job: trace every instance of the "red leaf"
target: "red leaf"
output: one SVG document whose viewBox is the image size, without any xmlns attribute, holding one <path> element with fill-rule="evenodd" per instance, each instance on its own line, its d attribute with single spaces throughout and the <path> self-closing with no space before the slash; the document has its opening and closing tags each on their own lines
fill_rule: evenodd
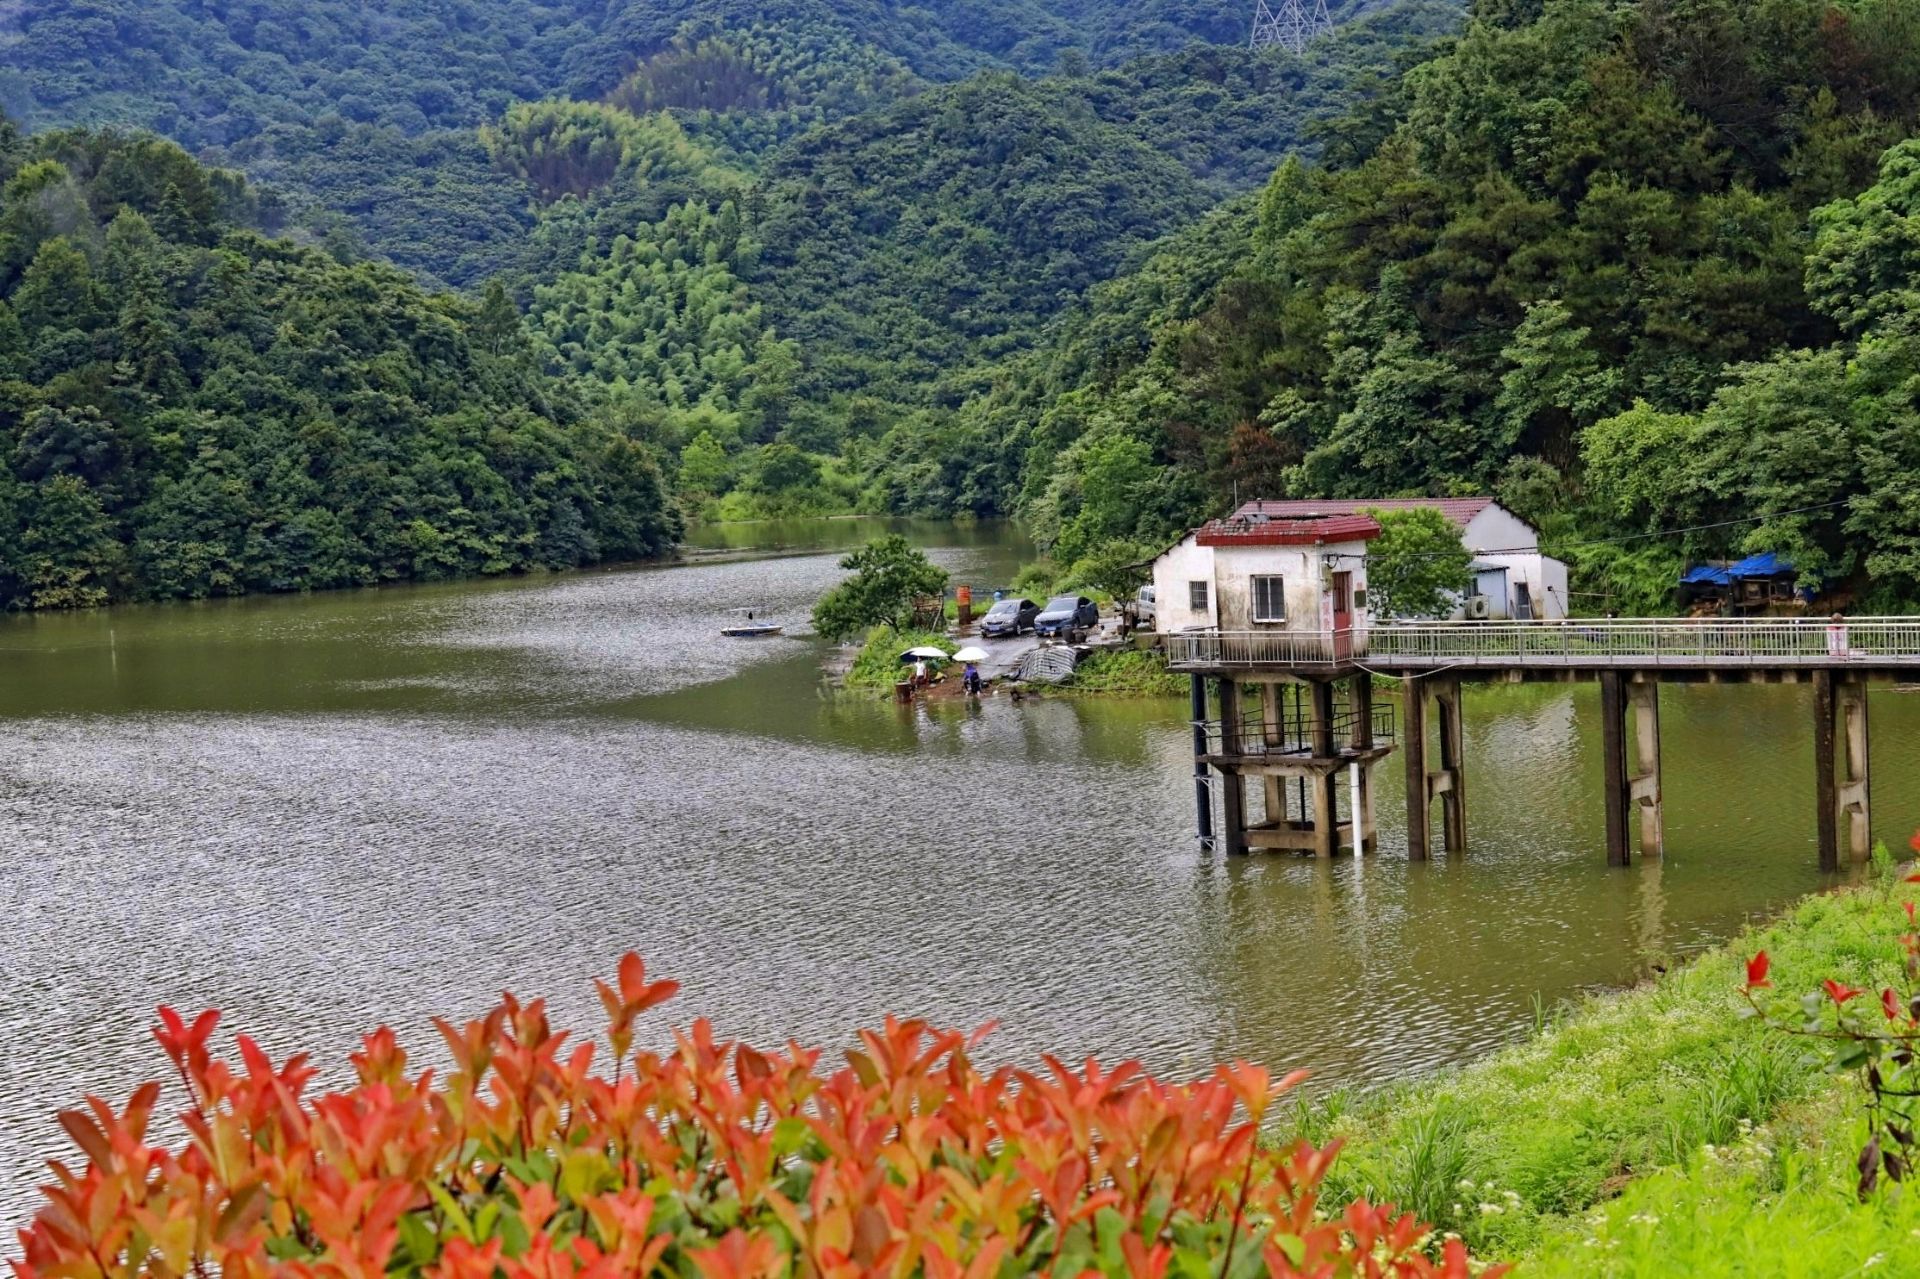
<svg viewBox="0 0 1920 1279">
<path fill-rule="evenodd" d="M 1910 839 L 1910 846 L 1915 852 L 1920 852 L 1920 832 L 1916 832 Z"/>
<path fill-rule="evenodd" d="M 1837 1006 L 1843 1005 L 1864 992 L 1833 979 L 1827 979 L 1823 984 L 1826 991 L 1829 996 Z"/>
<path fill-rule="evenodd" d="M 1772 986 L 1767 977 L 1770 966 L 1770 959 L 1764 949 L 1748 961 L 1746 968 L 1746 987 L 1749 991 Z"/>
<path fill-rule="evenodd" d="M 1881 993 L 1881 1001 L 1884 1013 L 1888 1020 L 1895 1020 L 1899 1014 L 1899 1003 L 1895 992 L 1890 988 L 1885 988 Z"/>
</svg>

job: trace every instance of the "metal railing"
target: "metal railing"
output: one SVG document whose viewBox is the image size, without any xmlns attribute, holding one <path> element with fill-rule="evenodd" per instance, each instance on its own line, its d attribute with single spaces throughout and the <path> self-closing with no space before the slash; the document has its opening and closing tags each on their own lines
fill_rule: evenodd
<svg viewBox="0 0 1920 1279">
<path fill-rule="evenodd" d="M 1311 718 L 1305 713 L 1284 712 L 1277 722 L 1257 716 L 1236 721 L 1230 729 L 1217 719 L 1197 723 L 1207 736 L 1207 754 L 1225 757 L 1252 758 L 1315 755 L 1316 745 Z M 1387 702 L 1372 707 L 1370 718 L 1370 742 L 1377 747 L 1395 742 L 1396 722 L 1394 707 Z M 1335 710 L 1331 730 L 1336 755 L 1348 750 L 1357 734 L 1358 712 L 1344 704 Z"/>
<path fill-rule="evenodd" d="M 1336 653 L 1344 654 L 1347 643 L 1359 643 L 1364 632 L 1343 633 L 1338 648 L 1334 631 L 1273 630 L 1253 632 L 1231 632 L 1209 631 L 1172 633 L 1163 638 L 1169 664 L 1175 667 L 1261 666 L 1266 665 L 1297 667 L 1328 666 L 1339 665 Z"/>
<path fill-rule="evenodd" d="M 1445 667 L 1841 667 L 1858 664 L 1920 667 L 1920 617 L 1860 617 L 1836 624 L 1826 619 L 1569 619 L 1561 621 L 1383 623 L 1351 634 L 1321 631 L 1179 633 L 1164 639 L 1170 665 L 1181 669 L 1274 666 L 1329 669 L 1355 661 L 1387 671 Z"/>
</svg>

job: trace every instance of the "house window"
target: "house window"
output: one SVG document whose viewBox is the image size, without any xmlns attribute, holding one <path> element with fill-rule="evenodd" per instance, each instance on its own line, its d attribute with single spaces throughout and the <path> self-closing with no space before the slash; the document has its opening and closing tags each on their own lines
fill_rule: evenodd
<svg viewBox="0 0 1920 1279">
<path fill-rule="evenodd" d="M 1285 623 L 1287 619 L 1284 592 L 1284 579 L 1279 576 L 1255 576 L 1251 578 L 1252 598 L 1252 620 L 1257 623 Z"/>
<path fill-rule="evenodd" d="M 1209 583 L 1204 580 L 1196 580 L 1189 583 L 1190 610 L 1194 612 L 1203 614 L 1209 612 Z"/>
</svg>

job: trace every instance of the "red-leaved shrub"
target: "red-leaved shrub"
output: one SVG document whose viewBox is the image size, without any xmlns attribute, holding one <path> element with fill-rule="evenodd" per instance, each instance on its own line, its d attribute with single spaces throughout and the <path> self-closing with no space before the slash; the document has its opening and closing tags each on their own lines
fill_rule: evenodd
<svg viewBox="0 0 1920 1279">
<path fill-rule="evenodd" d="M 96 1098 L 59 1119 L 87 1159 L 81 1172 L 54 1162 L 45 1205 L 21 1238 L 20 1279 L 132 1275 L 444 1276 L 448 1279 L 550 1279 L 660 1274 L 735 1279 L 757 1276 L 1244 1275 L 1465 1277 L 1468 1259 L 1456 1240 L 1430 1258 L 1422 1226 L 1391 1208 L 1358 1203 L 1324 1216 L 1316 1195 L 1336 1147 L 1269 1149 L 1255 1135 L 1271 1102 L 1294 1084 L 1243 1063 L 1183 1086 L 1156 1081 L 1137 1066 L 981 1071 L 965 1036 L 899 1020 L 862 1035 L 843 1068 L 823 1072 L 818 1051 L 792 1045 L 772 1053 L 717 1040 L 705 1019 L 676 1034 L 673 1053 L 630 1052 L 636 1017 L 675 992 L 627 955 L 614 985 L 600 984 L 615 1054 L 611 1078 L 594 1073 L 595 1048 L 551 1029 L 542 1004 L 507 997 L 486 1017 L 461 1027 L 439 1022 L 455 1067 L 444 1079 L 413 1071 L 390 1030 L 375 1031 L 352 1058 L 357 1087 L 310 1097 L 312 1070 L 301 1056 L 277 1065 L 242 1035 L 237 1065 L 211 1055 L 214 1012 L 188 1022 L 165 1008 L 156 1034 L 191 1099 L 178 1149 L 148 1140 L 161 1087 L 147 1083 L 120 1112 Z"/>
</svg>

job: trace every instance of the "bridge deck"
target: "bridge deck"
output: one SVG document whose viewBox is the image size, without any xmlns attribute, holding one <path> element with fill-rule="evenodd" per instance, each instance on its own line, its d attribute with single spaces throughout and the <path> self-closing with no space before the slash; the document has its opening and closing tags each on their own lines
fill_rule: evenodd
<svg viewBox="0 0 1920 1279">
<path fill-rule="evenodd" d="M 1859 669 L 1920 671 L 1920 617 L 1850 618 L 1839 626 L 1825 619 L 1573 619 L 1549 622 L 1446 622 L 1388 623 L 1348 632 L 1275 629 L 1247 632 L 1184 632 L 1164 637 L 1171 668 L 1186 672 L 1285 671 L 1328 674 L 1360 667 L 1387 674 L 1414 674 L 1444 669 L 1511 671 L 1649 670 L 1664 669 L 1702 671 Z"/>
</svg>

